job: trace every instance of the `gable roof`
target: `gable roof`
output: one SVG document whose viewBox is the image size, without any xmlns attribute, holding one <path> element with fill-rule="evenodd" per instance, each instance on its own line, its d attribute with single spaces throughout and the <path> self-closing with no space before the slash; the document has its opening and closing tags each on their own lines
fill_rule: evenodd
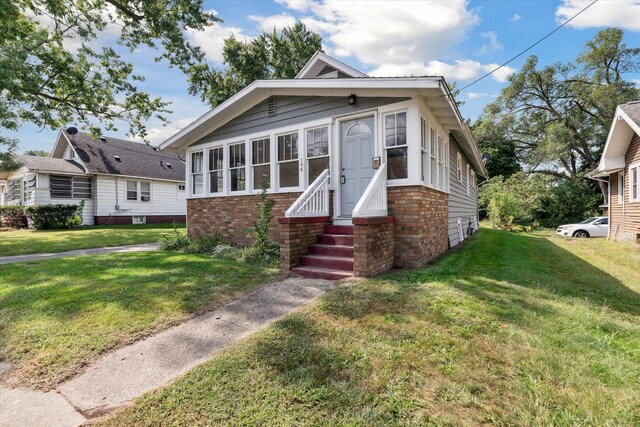
<svg viewBox="0 0 640 427">
<path fill-rule="evenodd" d="M 625 155 L 628 149 L 634 133 L 640 135 L 640 100 L 617 106 L 613 121 L 608 136 L 598 168 L 588 175 L 591 177 L 598 177 L 607 175 L 625 167 Z"/>
<path fill-rule="evenodd" d="M 403 97 L 412 98 L 421 97 L 427 101 L 438 121 L 446 130 L 454 134 L 456 139 L 479 175 L 486 177 L 487 173 L 473 136 L 466 122 L 461 115 L 445 80 L 442 76 L 419 77 L 370 77 L 318 51 L 298 75 L 295 79 L 279 80 L 256 80 L 249 85 L 160 144 L 159 149 L 181 152 L 193 143 L 214 131 L 259 103 L 272 96 L 347 96 L 354 94 L 359 97 L 373 96 L 388 97 Z M 327 65 L 339 67 L 341 72 L 348 71 L 353 76 L 346 78 L 316 78 L 304 77 L 320 71 Z M 334 65 L 326 64 L 330 59 Z"/>
<path fill-rule="evenodd" d="M 368 77 L 367 75 L 351 67 L 336 59 L 329 56 L 322 52 L 317 51 L 295 77 L 297 79 L 309 79 L 318 78 L 319 76 L 328 74 L 332 71 L 336 71 L 336 77 L 348 77 L 357 78 Z"/>
<path fill-rule="evenodd" d="M 16 155 L 15 158 L 20 164 L 31 171 L 53 172 L 79 174 L 84 174 L 85 172 L 84 168 L 78 163 L 72 160 L 56 158 L 34 156 L 28 155 Z"/>
<path fill-rule="evenodd" d="M 79 133 L 73 136 L 63 131 L 61 133 L 69 144 L 73 147 L 88 174 L 107 174 L 175 181 L 185 181 L 185 162 L 173 153 L 161 152 L 155 147 L 142 143 L 109 137 L 102 137 L 97 141 L 87 134 Z"/>
</svg>

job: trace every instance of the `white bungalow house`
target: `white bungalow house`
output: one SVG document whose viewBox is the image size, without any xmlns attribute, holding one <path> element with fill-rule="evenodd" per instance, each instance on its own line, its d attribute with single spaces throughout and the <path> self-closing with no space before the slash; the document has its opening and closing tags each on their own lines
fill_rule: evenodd
<svg viewBox="0 0 640 427">
<path fill-rule="evenodd" d="M 220 233 L 232 243 L 249 243 L 246 230 L 255 218 L 257 195 L 265 185 L 275 202 L 274 212 L 279 220 L 272 228 L 272 238 L 281 243 L 281 266 L 306 276 L 334 278 L 375 274 L 395 266 L 421 266 L 468 237 L 477 227 L 477 176 L 486 174 L 476 143 L 466 123 L 461 116 L 443 77 L 372 78 L 318 51 L 294 79 L 256 81 L 161 144 L 161 150 L 187 154 L 187 222 L 190 235 Z"/>
<path fill-rule="evenodd" d="M 15 158 L 22 166 L 18 171 L 0 175 L 0 205 L 76 204 L 84 199 L 83 225 L 94 225 L 139 223 L 184 222 L 186 211 L 185 165 L 183 160 L 177 156 L 166 152 L 159 152 L 157 148 L 145 144 L 108 137 L 95 140 L 85 134 L 70 135 L 65 131 L 60 131 L 50 157 L 19 155 Z"/>
</svg>

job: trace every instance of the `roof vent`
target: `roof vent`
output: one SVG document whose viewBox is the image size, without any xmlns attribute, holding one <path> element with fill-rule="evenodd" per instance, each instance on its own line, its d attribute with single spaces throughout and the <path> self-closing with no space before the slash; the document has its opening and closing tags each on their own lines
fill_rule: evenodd
<svg viewBox="0 0 640 427">
<path fill-rule="evenodd" d="M 274 117 L 277 115 L 276 106 L 276 102 L 274 98 L 270 97 L 267 101 L 267 105 L 268 117 Z"/>
<path fill-rule="evenodd" d="M 118 155 L 113 155 L 114 159 L 119 162 L 121 161 L 121 157 Z"/>
<path fill-rule="evenodd" d="M 100 138 L 99 138 L 101 142 L 107 142 L 107 138 L 104 136 L 100 136 Z"/>
<path fill-rule="evenodd" d="M 170 163 L 166 163 L 166 165 L 168 168 L 172 168 L 172 164 Z"/>
</svg>

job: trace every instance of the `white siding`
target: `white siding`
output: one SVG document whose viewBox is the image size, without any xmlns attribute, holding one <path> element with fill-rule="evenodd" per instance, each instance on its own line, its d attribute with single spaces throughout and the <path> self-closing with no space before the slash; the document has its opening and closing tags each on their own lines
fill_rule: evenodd
<svg viewBox="0 0 640 427">
<path fill-rule="evenodd" d="M 35 197 L 35 204 L 39 205 L 50 204 L 78 204 L 82 201 L 79 199 L 72 199 L 66 198 L 52 199 L 50 195 L 49 182 L 49 174 L 43 173 L 38 173 L 37 183 Z M 85 203 L 82 215 L 83 219 L 82 225 L 93 225 L 94 223 L 95 187 L 95 177 L 92 183 L 93 187 L 93 199 L 85 199 Z"/>
<path fill-rule="evenodd" d="M 131 180 L 151 181 L 151 202 L 131 201 L 126 201 L 126 180 L 129 178 L 109 176 L 97 176 L 94 188 L 97 203 L 95 215 L 99 216 L 164 215 L 186 215 L 186 209 L 185 192 L 178 192 L 178 183 L 170 181 L 148 180 L 131 178 Z"/>
</svg>

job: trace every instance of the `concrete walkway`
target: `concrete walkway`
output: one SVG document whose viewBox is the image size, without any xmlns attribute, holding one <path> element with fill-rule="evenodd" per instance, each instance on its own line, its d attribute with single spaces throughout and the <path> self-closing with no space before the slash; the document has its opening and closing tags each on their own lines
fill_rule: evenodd
<svg viewBox="0 0 640 427">
<path fill-rule="evenodd" d="M 291 278 L 257 290 L 216 310 L 192 319 L 182 324 L 104 356 L 80 375 L 59 386 L 57 390 L 47 393 L 20 390 L 0 389 L 0 426 L 75 426 L 92 417 L 97 416 L 123 405 L 146 392 L 165 385 L 228 346 L 316 299 L 334 286 L 334 282 L 322 280 Z M 51 417 L 42 417 L 43 410 Z"/>
<path fill-rule="evenodd" d="M 147 244 L 142 244 L 108 247 L 78 250 L 55 253 L 49 253 L 31 254 L 15 256 L 0 257 L 0 264 L 4 264 L 29 261 L 34 261 L 55 258 L 89 255 L 95 255 L 113 253 L 155 251 L 160 247 L 160 243 L 149 243 Z"/>
</svg>

